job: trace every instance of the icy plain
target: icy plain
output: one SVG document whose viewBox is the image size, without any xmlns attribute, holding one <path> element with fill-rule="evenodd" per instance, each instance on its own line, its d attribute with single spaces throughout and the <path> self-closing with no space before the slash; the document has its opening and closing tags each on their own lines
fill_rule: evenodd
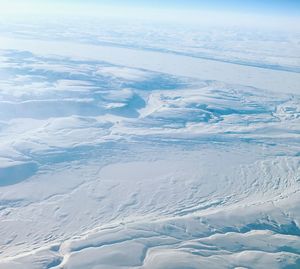
<svg viewBox="0 0 300 269">
<path fill-rule="evenodd" d="M 1 28 L 0 49 L 0 269 L 127 269 L 131 268 L 164 269 L 267 269 L 298 269 L 300 265 L 300 35 L 287 33 L 260 33 L 235 29 L 192 30 L 130 25 L 105 24 L 101 28 L 85 24 L 82 31 L 72 30 L 72 24 L 63 27 L 58 23 L 47 27 L 53 30 L 51 37 L 36 25 L 11 24 L 8 30 Z"/>
</svg>

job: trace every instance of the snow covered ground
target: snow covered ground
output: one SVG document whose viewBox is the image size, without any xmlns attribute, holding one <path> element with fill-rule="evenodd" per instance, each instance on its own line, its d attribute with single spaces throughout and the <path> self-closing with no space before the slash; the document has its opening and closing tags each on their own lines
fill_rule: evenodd
<svg viewBox="0 0 300 269">
<path fill-rule="evenodd" d="M 112 36 L 91 26 L 78 33 L 69 26 L 65 32 L 54 31 L 57 35 L 48 40 L 38 28 L 26 24 L 21 32 L 20 26 L 12 25 L 10 31 L 1 28 L 0 49 L 0 269 L 59 269 L 173 268 L 238 269 L 296 269 L 300 267 L 300 90 L 299 35 L 282 33 L 278 42 L 278 33 L 265 35 L 234 30 L 182 31 L 175 38 L 175 30 L 131 26 L 126 28 L 133 35 L 125 34 L 123 28 L 117 29 Z M 148 36 L 141 38 L 146 28 Z"/>
</svg>

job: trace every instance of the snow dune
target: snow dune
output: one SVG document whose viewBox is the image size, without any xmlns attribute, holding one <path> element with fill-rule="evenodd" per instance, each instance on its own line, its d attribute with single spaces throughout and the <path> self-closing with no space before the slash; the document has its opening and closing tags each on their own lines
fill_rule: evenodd
<svg viewBox="0 0 300 269">
<path fill-rule="evenodd" d="M 300 221 L 300 114 L 299 73 L 141 50 L 103 46 L 7 38 L 1 37 L 0 120 L 0 268 L 77 269 L 149 268 L 153 269 L 180 268 L 264 268 L 297 269 L 300 265 L 299 225 Z"/>
</svg>

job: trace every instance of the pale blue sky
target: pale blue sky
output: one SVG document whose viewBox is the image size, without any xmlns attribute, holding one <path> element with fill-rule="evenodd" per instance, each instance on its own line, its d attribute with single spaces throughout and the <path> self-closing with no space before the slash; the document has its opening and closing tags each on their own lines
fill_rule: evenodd
<svg viewBox="0 0 300 269">
<path fill-rule="evenodd" d="M 30 5 L 30 4 L 35 3 L 40 5 L 43 4 L 52 3 L 66 4 L 71 7 L 79 4 L 83 4 L 87 6 L 92 4 L 118 7 L 122 6 L 131 7 L 156 8 L 183 9 L 206 9 L 212 10 L 238 12 L 238 11 L 249 12 L 275 14 L 282 14 L 300 15 L 300 0 L 42 0 L 44 1 L 36 0 L 9 0 L 11 1 L 4 0 L 0 0 L 0 6 L 4 6 L 11 3 L 18 3 Z"/>
<path fill-rule="evenodd" d="M 202 9 L 219 10 L 234 11 L 257 12 L 261 13 L 294 14 L 300 15 L 300 0 L 61 0 L 58 2 L 65 2 L 70 4 L 81 3 L 88 3 L 109 5 L 114 6 L 130 6 L 145 7 L 170 8 L 174 9 L 179 8 L 190 9 Z"/>
<path fill-rule="evenodd" d="M 2 17 L 6 15 L 10 18 L 17 18 L 21 15 L 36 15 L 51 14 L 51 16 L 61 14 L 74 17 L 84 15 L 82 16 L 102 18 L 108 17 L 132 19 L 142 19 L 154 21 L 169 21 L 183 23 L 198 23 L 205 24 L 210 23 L 222 25 L 226 24 L 237 25 L 256 25 L 254 26 L 266 25 L 288 29 L 292 28 L 299 31 L 300 19 L 300 0 L 194 0 L 42 0 L 9 0 L 0 0 L 0 14 Z"/>
</svg>

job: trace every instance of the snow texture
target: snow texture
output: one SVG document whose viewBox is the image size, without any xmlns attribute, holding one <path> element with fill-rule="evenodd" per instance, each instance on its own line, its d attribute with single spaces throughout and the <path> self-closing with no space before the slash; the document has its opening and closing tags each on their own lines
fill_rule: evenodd
<svg viewBox="0 0 300 269">
<path fill-rule="evenodd" d="M 131 268 L 160 269 L 230 269 L 298 269 L 300 264 L 300 88 L 299 35 L 259 34 L 235 29 L 181 30 L 166 27 L 159 29 L 146 25 L 140 28 L 135 25 L 120 27 L 109 24 L 99 30 L 91 24 L 84 31 L 74 32 L 71 27 L 52 26 L 55 33 L 49 41 L 39 27 L 10 25 L 10 31 L 1 28 L 0 65 L 0 269 L 127 269 Z"/>
</svg>

